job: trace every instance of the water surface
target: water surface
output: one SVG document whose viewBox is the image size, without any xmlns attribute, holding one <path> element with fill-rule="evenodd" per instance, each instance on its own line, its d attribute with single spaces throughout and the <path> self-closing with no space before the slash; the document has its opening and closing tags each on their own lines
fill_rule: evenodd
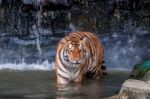
<svg viewBox="0 0 150 99">
<path fill-rule="evenodd" d="M 92 99 L 98 99 L 112 96 L 118 94 L 119 91 L 123 82 L 128 78 L 129 71 L 110 71 L 108 72 L 109 74 L 99 79 L 85 79 L 83 83 L 81 84 L 71 84 L 65 87 L 62 87 L 58 89 L 55 84 L 56 78 L 54 71 L 15 71 L 5 70 L 1 70 L 0 73 L 0 99 Z"/>
</svg>

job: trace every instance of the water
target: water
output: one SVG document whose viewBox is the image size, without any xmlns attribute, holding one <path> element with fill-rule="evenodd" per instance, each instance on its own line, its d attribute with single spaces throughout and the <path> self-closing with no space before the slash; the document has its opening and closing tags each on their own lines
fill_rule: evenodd
<svg viewBox="0 0 150 99">
<path fill-rule="evenodd" d="M 134 1 L 132 6 L 131 1 L 125 0 L 123 2 L 116 0 L 103 0 L 99 1 L 73 0 L 74 2 L 67 0 L 13 0 L 13 2 L 10 0 L 0 0 L 1 5 L 0 12 L 0 99 L 92 99 L 98 99 L 112 96 L 118 94 L 118 93 L 123 82 L 127 79 L 130 72 L 134 65 L 144 61 L 145 60 L 150 59 L 150 39 L 149 18 L 145 17 L 149 14 L 144 15 L 146 10 L 138 10 L 136 9 L 142 5 L 141 3 L 139 6 L 138 2 Z M 108 71 L 108 75 L 104 76 L 100 79 L 85 79 L 82 84 L 71 84 L 58 90 L 55 84 L 56 76 L 53 70 L 54 68 L 54 62 L 56 51 L 56 46 L 60 39 L 69 33 L 74 31 L 88 31 L 92 32 L 100 38 L 105 47 L 105 58 L 106 64 Z M 51 6 L 47 6 L 45 2 L 49 2 Z M 144 9 L 144 3 L 142 8 Z M 132 8 L 133 4 L 134 5 L 133 10 Z"/>
<path fill-rule="evenodd" d="M 150 52 L 149 27 L 145 18 L 141 18 L 141 21 L 144 21 L 145 24 L 140 24 L 138 20 L 135 19 L 136 14 L 135 13 L 131 13 L 128 7 L 130 2 L 127 0 L 123 1 L 126 5 L 122 5 L 121 1 L 110 0 L 106 1 L 92 1 L 86 2 L 86 0 L 76 0 L 76 2 L 72 2 L 68 0 L 50 0 L 51 2 L 46 1 L 48 0 L 25 0 L 17 1 L 3 1 L 1 5 L 5 5 L 0 9 L 0 43 L 0 59 L 1 69 L 5 68 L 16 69 L 22 66 L 22 70 L 29 68 L 28 71 L 38 67 L 39 64 L 39 70 L 41 69 L 40 66 L 47 61 L 47 64 L 51 64 L 55 58 L 56 45 L 60 40 L 62 38 L 70 32 L 77 31 L 90 31 L 97 35 L 101 40 L 105 47 L 105 57 L 107 68 L 132 69 L 134 65 L 150 58 Z M 55 10 L 46 5 L 48 4 L 54 6 Z M 48 65 L 44 66 L 48 69 L 52 65 Z M 140 11 L 134 11 L 137 13 L 140 13 Z M 64 7 L 60 9 L 60 5 Z M 26 64 L 28 67 L 24 68 Z"/>
<path fill-rule="evenodd" d="M 22 71 L 25 67 L 25 64 L 29 66 L 25 68 L 30 68 L 27 70 L 31 70 L 35 68 L 39 67 L 39 71 L 43 63 L 47 62 L 47 65 L 45 66 L 49 71 L 49 66 L 51 66 L 51 63 L 54 62 L 56 49 L 56 46 L 61 37 L 52 37 L 42 36 L 34 31 L 32 35 L 30 37 L 22 39 L 15 37 L 10 38 L 4 36 L 0 41 L 1 48 L 0 49 L 0 61 L 1 65 L 0 69 L 4 68 L 4 67 L 12 69 L 18 69 L 15 67 L 20 66 L 19 69 L 22 65 Z M 147 29 L 139 28 L 135 28 L 129 24 L 128 23 L 129 26 L 119 33 L 115 33 L 97 34 L 95 33 L 101 40 L 105 47 L 105 59 L 107 68 L 113 68 L 132 69 L 134 65 L 142 62 L 149 59 L 150 57 L 150 42 L 149 37 L 150 37 L 149 33 Z M 45 31 L 41 30 L 41 32 Z M 46 32 L 45 35 L 47 35 Z"/>
<path fill-rule="evenodd" d="M 15 64 L 10 63 L 0 64 L 0 70 L 7 70 L 5 69 L 12 70 L 22 71 L 33 70 L 37 70 L 50 71 L 54 69 L 55 67 L 55 66 L 54 62 L 50 63 L 49 64 L 48 60 L 43 62 L 43 63 L 40 64 L 36 63 L 28 64 L 24 62 L 24 61 L 23 59 L 21 64 L 19 63 L 20 64 L 14 63 Z"/>
<path fill-rule="evenodd" d="M 118 94 L 119 91 L 121 86 L 125 79 L 127 79 L 129 72 L 130 71 L 112 71 L 110 70 L 107 75 L 99 79 L 85 79 L 83 83 L 81 84 L 71 84 L 65 87 L 61 88 L 57 88 L 55 83 L 56 79 L 56 77 L 54 71 L 18 71 L 6 70 L 2 70 L 4 71 L 0 71 L 0 99 L 92 99 L 98 99 L 106 97 L 109 97 Z"/>
</svg>

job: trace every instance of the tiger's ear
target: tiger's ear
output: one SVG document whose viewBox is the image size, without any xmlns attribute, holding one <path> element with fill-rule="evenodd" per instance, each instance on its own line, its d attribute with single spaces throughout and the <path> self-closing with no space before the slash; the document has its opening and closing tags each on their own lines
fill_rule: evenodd
<svg viewBox="0 0 150 99">
<path fill-rule="evenodd" d="M 85 36 L 82 38 L 81 39 L 82 42 L 86 42 L 87 41 L 87 37 Z"/>
</svg>

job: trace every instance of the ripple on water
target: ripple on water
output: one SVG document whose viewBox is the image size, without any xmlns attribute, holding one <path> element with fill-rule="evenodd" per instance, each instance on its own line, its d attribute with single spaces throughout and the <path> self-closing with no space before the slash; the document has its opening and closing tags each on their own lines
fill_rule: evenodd
<svg viewBox="0 0 150 99">
<path fill-rule="evenodd" d="M 99 79 L 85 79 L 83 83 L 79 84 L 70 84 L 61 88 L 61 90 L 57 89 L 55 82 L 56 81 L 56 77 L 54 71 L 15 71 L 1 70 L 0 73 L 0 98 L 9 99 L 11 98 L 16 99 L 62 99 L 97 99 L 101 98 L 108 97 L 118 94 L 119 91 L 123 82 L 128 78 L 129 72 L 129 71 L 109 70 L 107 75 Z"/>
</svg>

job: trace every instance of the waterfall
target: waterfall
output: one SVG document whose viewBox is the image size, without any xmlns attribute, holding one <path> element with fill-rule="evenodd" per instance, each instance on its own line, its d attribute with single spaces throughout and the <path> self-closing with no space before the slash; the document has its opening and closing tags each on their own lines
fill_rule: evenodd
<svg viewBox="0 0 150 99">
<path fill-rule="evenodd" d="M 12 0 L 0 0 L 0 4 L 5 4 L 5 6 L 1 6 L 0 11 L 0 29 L 0 69 L 26 70 L 47 70 L 47 69 L 51 70 L 54 65 L 56 46 L 60 39 L 66 35 L 70 32 L 77 31 L 90 31 L 97 35 L 102 41 L 105 47 L 105 59 L 107 68 L 120 69 L 132 69 L 133 66 L 150 58 L 150 42 L 149 38 L 150 38 L 149 32 L 150 30 L 145 20 L 148 20 L 148 18 L 142 20 L 141 14 L 137 12 L 135 13 L 129 13 L 134 9 L 138 8 L 138 4 L 133 6 L 133 8 L 129 9 L 132 5 L 128 6 L 131 1 L 125 0 L 126 1 L 119 0 L 121 1 L 113 0 L 109 1 L 105 0 L 99 1 L 94 1 L 76 0 L 75 2 L 68 0 L 20 0 L 23 2 L 16 0 L 10 1 Z M 85 3 L 81 2 L 85 1 Z M 132 2 L 135 3 L 136 1 Z"/>
<path fill-rule="evenodd" d="M 122 33 L 110 33 L 113 34 L 109 36 L 107 40 L 105 37 L 104 42 L 106 46 L 106 56 L 105 54 L 106 59 L 106 63 L 109 68 L 117 68 L 128 69 L 132 69 L 134 65 L 138 64 L 142 62 L 150 57 L 150 52 L 148 47 L 149 43 L 148 45 L 149 40 L 148 39 L 140 38 L 141 34 L 145 33 L 145 30 L 141 30 L 140 28 L 137 29 L 136 27 L 131 24 L 133 24 L 131 20 L 128 21 L 130 22 L 125 23 L 123 31 L 120 32 Z M 139 33 L 140 30 L 140 35 Z M 146 42 L 143 42 L 144 41 Z"/>
<path fill-rule="evenodd" d="M 39 52 L 40 55 L 42 55 L 42 50 L 40 46 L 40 38 L 39 33 L 40 35 L 39 30 L 41 28 L 41 24 L 42 14 L 41 16 L 42 12 L 42 5 L 39 3 L 38 2 L 40 2 L 40 0 L 37 1 L 37 7 L 40 6 L 40 8 L 38 12 L 37 13 L 37 32 L 35 33 L 37 37 L 36 42 L 37 48 Z"/>
</svg>

